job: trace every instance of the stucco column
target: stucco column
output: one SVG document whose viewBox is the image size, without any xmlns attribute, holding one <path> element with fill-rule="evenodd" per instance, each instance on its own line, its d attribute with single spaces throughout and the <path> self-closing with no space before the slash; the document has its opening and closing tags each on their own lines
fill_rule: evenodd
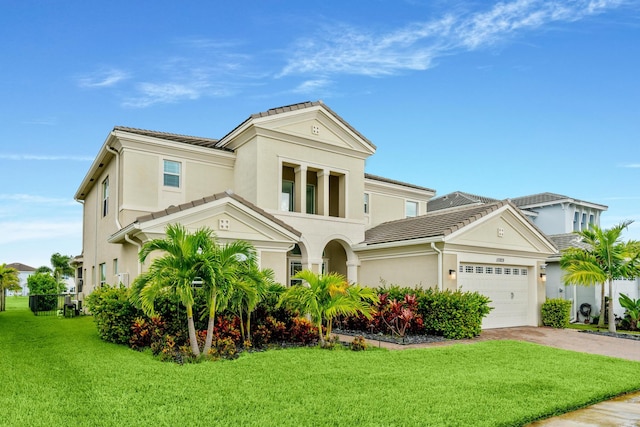
<svg viewBox="0 0 640 427">
<path fill-rule="evenodd" d="M 347 264 L 347 281 L 350 283 L 356 283 L 358 282 L 357 271 L 359 263 L 360 262 L 354 261 L 347 261 L 346 266 Z"/>
<path fill-rule="evenodd" d="M 306 213 L 306 196 L 307 166 L 299 166 L 295 168 L 295 180 L 294 189 L 295 193 L 294 200 L 294 212 Z"/>
<path fill-rule="evenodd" d="M 320 274 L 322 270 L 321 271 L 321 267 L 323 260 L 321 259 L 315 259 L 311 260 L 310 258 L 309 263 L 309 267 L 311 271 L 317 274 Z"/>
<path fill-rule="evenodd" d="M 323 170 L 317 173 L 318 189 L 318 208 L 317 210 L 319 215 L 328 216 L 329 212 L 329 178 L 330 174 L 329 170 Z"/>
</svg>

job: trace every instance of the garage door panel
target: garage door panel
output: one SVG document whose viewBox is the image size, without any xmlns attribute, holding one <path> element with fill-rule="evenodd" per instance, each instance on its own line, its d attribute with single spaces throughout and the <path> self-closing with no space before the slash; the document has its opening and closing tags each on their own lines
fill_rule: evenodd
<svg viewBox="0 0 640 427">
<path fill-rule="evenodd" d="M 491 300 L 489 306 L 494 308 L 484 320 L 482 326 L 484 329 L 491 328 L 521 326 L 527 324 L 528 313 L 530 305 L 529 296 L 529 276 L 527 268 L 522 266 L 506 266 L 466 264 L 461 264 L 458 279 L 458 285 L 464 291 L 474 291 L 486 296 Z"/>
</svg>

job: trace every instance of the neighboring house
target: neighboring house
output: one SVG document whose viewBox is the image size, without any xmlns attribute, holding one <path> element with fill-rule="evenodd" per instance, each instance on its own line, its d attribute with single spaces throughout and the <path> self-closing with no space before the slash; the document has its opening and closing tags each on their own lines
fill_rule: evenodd
<svg viewBox="0 0 640 427">
<path fill-rule="evenodd" d="M 539 325 L 539 307 L 544 298 L 544 283 L 539 279 L 542 265 L 556 250 L 552 242 L 509 201 L 497 201 L 489 205 L 466 207 L 446 213 L 428 213 L 428 203 L 435 194 L 435 190 L 365 173 L 365 160 L 377 150 L 372 143 L 322 102 L 306 102 L 253 114 L 221 139 L 202 138 L 116 126 L 107 138 L 74 197 L 83 204 L 83 254 L 74 259 L 78 282 L 78 298 L 81 302 L 96 287 L 120 282 L 128 286 L 149 264 L 140 265 L 137 254 L 144 242 L 163 237 L 166 224 L 180 223 L 192 230 L 206 225 L 214 230 L 222 243 L 242 238 L 256 246 L 261 267 L 274 269 L 276 280 L 288 286 L 297 282 L 291 277 L 300 269 L 344 274 L 350 281 L 375 287 L 383 280 L 390 284 L 484 291 L 491 297 L 496 308 L 484 322 L 483 327 Z M 499 280 L 486 280 L 499 275 Z"/>
<path fill-rule="evenodd" d="M 524 214 L 554 242 L 559 251 L 572 247 L 581 247 L 585 246 L 573 232 L 585 230 L 594 225 L 600 226 L 600 219 L 603 212 L 607 210 L 607 206 L 553 193 L 547 192 L 510 199 L 512 203 L 522 210 Z M 588 303 L 591 307 L 591 315 L 597 315 L 600 310 L 600 297 L 601 287 L 564 286 L 562 279 L 562 272 L 559 265 L 560 253 L 548 257 L 546 269 L 546 294 L 548 298 L 564 298 L 572 301 L 572 321 L 582 321 L 586 318 L 579 313 L 580 306 Z M 432 199 L 428 203 L 429 212 L 437 210 L 445 211 L 458 206 L 475 206 L 493 202 L 495 199 L 458 191 Z M 614 282 L 614 291 L 615 313 L 619 316 L 624 316 L 624 310 L 617 301 L 621 292 L 635 299 L 640 297 L 640 280 L 619 280 Z"/>
<path fill-rule="evenodd" d="M 7 291 L 7 295 L 13 296 L 14 295 L 26 296 L 29 295 L 29 289 L 27 283 L 28 277 L 34 274 L 36 269 L 27 265 L 20 263 L 11 263 L 6 266 L 18 270 L 19 285 L 21 286 L 21 291 Z"/>
</svg>

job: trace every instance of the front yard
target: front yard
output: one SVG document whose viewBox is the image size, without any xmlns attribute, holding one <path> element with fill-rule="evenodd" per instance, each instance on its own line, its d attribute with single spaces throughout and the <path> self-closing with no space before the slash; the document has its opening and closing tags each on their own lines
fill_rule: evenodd
<svg viewBox="0 0 640 427">
<path fill-rule="evenodd" d="M 32 316 L 23 298 L 8 300 L 8 311 L 0 314 L 0 369 L 2 381 L 0 395 L 0 425 L 22 426 L 83 425 L 91 426 L 128 425 L 254 425 L 259 426 L 350 425 L 522 425 L 542 417 L 576 408 L 622 393 L 640 389 L 639 363 L 559 350 L 522 342 L 492 341 L 419 350 L 389 351 L 376 349 L 364 352 L 303 348 L 244 354 L 237 360 L 180 365 L 155 361 L 149 353 L 141 353 L 99 340 L 91 316 L 70 319 Z"/>
</svg>

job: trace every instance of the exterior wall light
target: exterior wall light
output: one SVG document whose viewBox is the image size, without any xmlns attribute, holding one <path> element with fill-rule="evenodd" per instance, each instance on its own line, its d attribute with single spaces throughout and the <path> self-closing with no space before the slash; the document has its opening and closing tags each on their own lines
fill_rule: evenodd
<svg viewBox="0 0 640 427">
<path fill-rule="evenodd" d="M 542 282 L 546 282 L 547 279 L 546 274 L 547 273 L 540 273 L 540 279 Z"/>
<path fill-rule="evenodd" d="M 449 277 L 451 280 L 455 280 L 456 278 L 456 271 L 452 269 L 450 269 L 449 272 Z"/>
</svg>

